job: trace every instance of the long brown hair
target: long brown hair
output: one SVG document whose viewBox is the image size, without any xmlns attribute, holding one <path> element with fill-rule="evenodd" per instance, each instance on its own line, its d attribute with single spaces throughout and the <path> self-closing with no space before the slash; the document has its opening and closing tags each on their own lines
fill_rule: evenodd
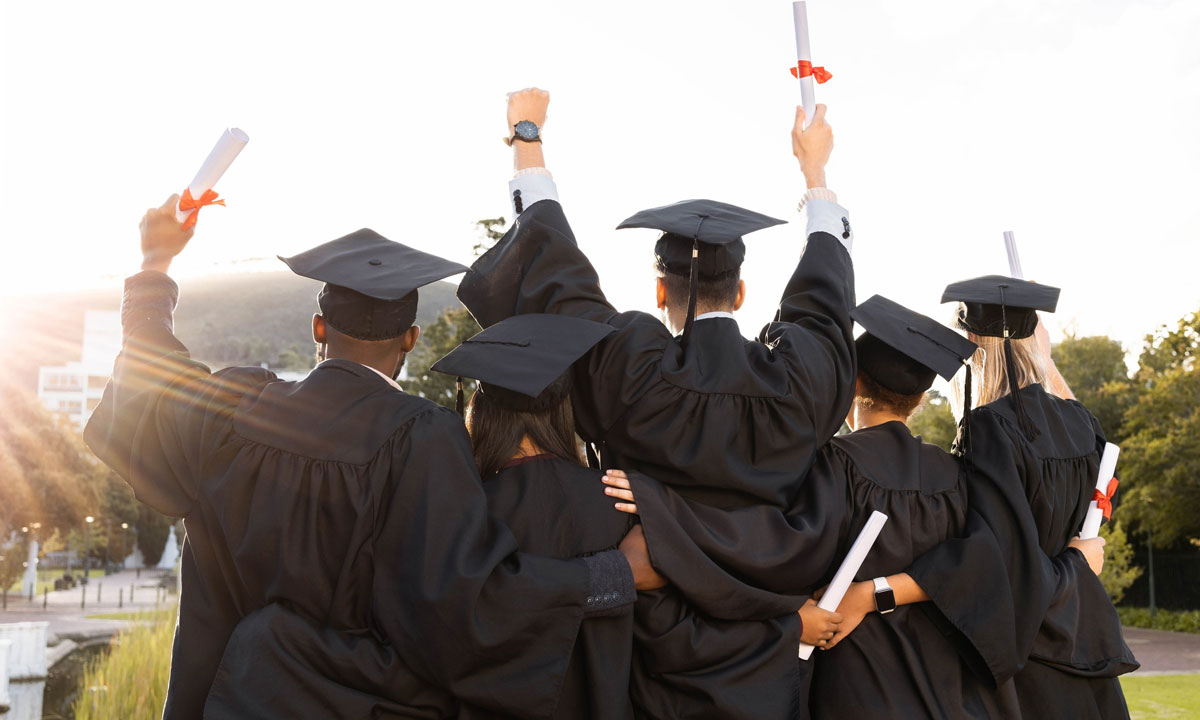
<svg viewBox="0 0 1200 720">
<path fill-rule="evenodd" d="M 490 398 L 484 392 L 476 391 L 470 401 L 467 414 L 467 427 L 471 437 L 475 459 L 482 478 L 486 480 L 500 470 L 502 466 L 515 456 L 526 435 L 539 450 L 581 465 L 585 464 L 576 441 L 572 407 L 569 394 L 562 401 L 541 412 L 520 412 L 511 410 Z"/>
</svg>

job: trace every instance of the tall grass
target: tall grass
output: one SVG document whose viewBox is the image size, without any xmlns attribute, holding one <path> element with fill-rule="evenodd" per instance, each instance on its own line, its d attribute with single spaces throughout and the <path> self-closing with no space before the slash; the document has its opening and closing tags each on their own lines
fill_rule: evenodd
<svg viewBox="0 0 1200 720">
<path fill-rule="evenodd" d="M 109 653 L 89 662 L 80 680 L 80 693 L 75 705 L 75 720 L 154 720 L 161 717 L 168 681 L 175 622 L 175 611 L 166 615 L 148 613 L 138 622 L 115 637 Z"/>
</svg>

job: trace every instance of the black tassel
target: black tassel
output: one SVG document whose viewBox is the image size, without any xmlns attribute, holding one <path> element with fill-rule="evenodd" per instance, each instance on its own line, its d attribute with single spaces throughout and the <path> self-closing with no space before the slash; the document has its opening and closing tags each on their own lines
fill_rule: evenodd
<svg viewBox="0 0 1200 720">
<path fill-rule="evenodd" d="M 685 322 L 681 340 L 681 346 L 686 350 L 689 337 L 694 321 L 694 318 L 697 302 L 698 268 L 698 239 L 694 239 L 690 269 L 689 292 L 689 298 Z"/>
<path fill-rule="evenodd" d="M 972 368 L 969 360 L 966 364 L 965 381 L 963 395 L 963 411 L 959 427 L 959 434 L 954 443 L 954 448 L 957 454 L 961 456 L 970 451 L 970 418 L 973 402 L 973 391 L 972 387 L 973 381 Z"/>
<path fill-rule="evenodd" d="M 455 410 L 460 416 L 465 417 L 464 408 L 464 398 L 463 381 L 462 377 L 456 377 L 456 395 Z"/>
<path fill-rule="evenodd" d="M 1032 443 L 1041 433 L 1029 418 L 1025 411 L 1021 391 L 1023 390 L 1019 386 L 1011 346 L 1011 340 L 1006 334 L 1004 342 L 1005 365 L 1010 393 L 1018 425 L 1024 435 Z"/>
</svg>

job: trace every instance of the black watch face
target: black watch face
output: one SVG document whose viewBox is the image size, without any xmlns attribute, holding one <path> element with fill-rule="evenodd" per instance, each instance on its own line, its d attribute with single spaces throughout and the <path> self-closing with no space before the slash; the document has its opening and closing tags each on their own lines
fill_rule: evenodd
<svg viewBox="0 0 1200 720">
<path fill-rule="evenodd" d="M 538 133 L 539 129 L 537 125 L 530 121 L 520 121 L 514 127 L 515 134 L 519 139 L 529 141 L 538 139 Z"/>
<path fill-rule="evenodd" d="M 877 611 L 881 613 L 887 613 L 896 609 L 896 604 L 893 589 L 889 589 L 876 591 L 875 596 L 875 602 Z"/>
</svg>

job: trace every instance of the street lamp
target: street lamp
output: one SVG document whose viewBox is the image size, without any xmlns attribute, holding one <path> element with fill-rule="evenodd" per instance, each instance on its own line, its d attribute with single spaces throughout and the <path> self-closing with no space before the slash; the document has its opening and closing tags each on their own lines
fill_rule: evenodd
<svg viewBox="0 0 1200 720">
<path fill-rule="evenodd" d="M 121 539 L 121 563 L 122 569 L 125 569 L 126 549 L 126 539 L 127 531 L 129 526 L 127 522 L 123 522 L 121 525 L 122 532 Z"/>
<path fill-rule="evenodd" d="M 85 517 L 86 524 L 85 529 L 84 567 L 82 584 L 87 585 L 90 571 L 90 528 L 95 519 L 94 517 L 89 515 Z"/>
</svg>

